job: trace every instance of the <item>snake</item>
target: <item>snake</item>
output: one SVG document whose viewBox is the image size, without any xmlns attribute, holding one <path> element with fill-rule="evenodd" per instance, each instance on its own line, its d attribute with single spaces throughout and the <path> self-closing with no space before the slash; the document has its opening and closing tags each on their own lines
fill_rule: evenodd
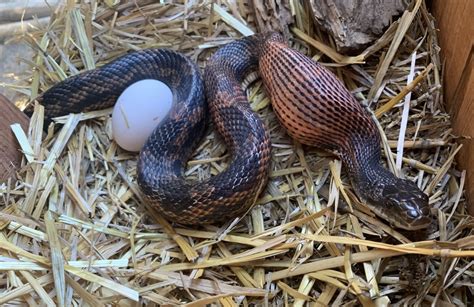
<svg viewBox="0 0 474 307">
<path fill-rule="evenodd" d="M 43 93 L 37 100 L 45 107 L 45 120 L 49 121 L 58 116 L 107 108 L 113 106 L 121 92 L 133 83 L 145 79 L 160 80 L 169 86 L 174 96 L 174 104 L 165 120 L 154 129 L 139 153 L 137 165 L 137 182 L 147 204 L 153 207 L 168 220 L 191 225 L 222 223 L 246 213 L 254 204 L 266 186 L 271 166 L 271 142 L 263 120 L 251 108 L 242 84 L 249 73 L 258 72 L 277 118 L 290 136 L 302 144 L 319 148 L 335 154 L 343 163 L 356 194 L 376 214 L 396 227 L 411 230 L 425 228 L 430 223 L 428 198 L 413 181 L 397 177 L 382 165 L 381 158 L 381 137 L 375 122 L 369 113 L 330 70 L 299 51 L 290 47 L 280 33 L 266 32 L 238 39 L 219 48 L 208 60 L 203 73 L 195 62 L 180 52 L 162 48 L 143 49 L 126 54 L 100 67 L 68 78 L 54 85 Z M 185 175 L 187 164 L 203 137 L 210 119 L 224 142 L 230 158 L 225 170 L 204 180 L 188 180 Z"/>
</svg>

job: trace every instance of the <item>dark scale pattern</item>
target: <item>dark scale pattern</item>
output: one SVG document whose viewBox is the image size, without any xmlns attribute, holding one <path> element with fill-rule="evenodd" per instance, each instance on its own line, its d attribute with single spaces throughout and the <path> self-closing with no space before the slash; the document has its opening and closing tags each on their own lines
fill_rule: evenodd
<svg viewBox="0 0 474 307">
<path fill-rule="evenodd" d="M 256 58 L 251 48 L 255 43 L 251 40 L 242 40 L 239 44 L 229 45 L 212 58 L 206 71 L 206 80 L 212 116 L 233 157 L 228 168 L 222 173 L 203 182 L 190 182 L 183 178 L 184 169 L 197 144 L 202 137 L 207 120 L 208 109 L 205 98 L 203 81 L 197 66 L 186 57 L 173 51 L 162 49 L 150 49 L 132 53 L 119 58 L 101 68 L 72 77 L 54 86 L 42 95 L 39 100 L 44 106 L 48 122 L 53 117 L 85 111 L 107 108 L 114 104 L 121 92 L 133 83 L 143 79 L 157 79 L 167 84 L 172 90 L 176 102 L 166 120 L 156 128 L 140 152 L 138 164 L 138 183 L 148 203 L 158 209 L 168 219 L 182 223 L 191 224 L 224 222 L 247 211 L 265 185 L 267 179 L 270 162 L 270 142 L 261 120 L 252 111 L 240 84 L 244 76 L 252 67 L 256 67 Z"/>
</svg>

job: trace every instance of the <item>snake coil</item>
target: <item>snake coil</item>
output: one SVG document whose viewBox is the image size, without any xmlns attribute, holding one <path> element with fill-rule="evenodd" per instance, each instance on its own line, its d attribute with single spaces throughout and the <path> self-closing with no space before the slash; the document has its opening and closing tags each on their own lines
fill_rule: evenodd
<svg viewBox="0 0 474 307">
<path fill-rule="evenodd" d="M 210 59 L 206 67 L 203 80 L 195 63 L 182 54 L 166 49 L 149 49 L 127 54 L 100 68 L 69 78 L 46 91 L 39 99 L 44 106 L 47 118 L 109 107 L 113 105 L 122 91 L 135 82 L 144 79 L 159 79 L 172 89 L 176 102 L 165 121 L 155 129 L 140 152 L 138 166 L 138 183 L 149 204 L 156 207 L 168 219 L 187 224 L 216 223 L 242 214 L 249 209 L 265 186 L 270 166 L 270 141 L 261 119 L 251 110 L 241 84 L 248 73 L 258 68 L 279 120 L 293 138 L 304 144 L 318 147 L 336 153 L 345 165 L 357 194 L 379 215 L 398 227 L 412 230 L 426 227 L 430 222 L 427 196 L 413 183 L 396 177 L 381 165 L 380 136 L 372 119 L 333 73 L 304 55 L 288 46 L 277 33 L 264 33 L 235 41 L 220 48 Z M 192 182 L 185 180 L 183 175 L 186 164 L 202 136 L 206 125 L 208 112 L 217 130 L 224 140 L 231 157 L 227 170 L 202 182 Z"/>
</svg>

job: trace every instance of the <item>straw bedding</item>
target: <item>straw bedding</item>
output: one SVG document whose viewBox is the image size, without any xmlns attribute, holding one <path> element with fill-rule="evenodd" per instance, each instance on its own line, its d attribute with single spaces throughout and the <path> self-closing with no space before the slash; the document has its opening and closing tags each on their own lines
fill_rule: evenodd
<svg viewBox="0 0 474 307">
<path fill-rule="evenodd" d="M 397 174 L 414 180 L 429 196 L 435 223 L 421 238 L 414 242 L 411 234 L 398 231 L 376 217 L 355 196 L 339 161 L 329 154 L 299 144 L 289 138 L 277 121 L 259 79 L 248 86 L 248 96 L 253 109 L 261 116 L 272 138 L 272 170 L 267 188 L 247 215 L 222 226 L 203 226 L 194 228 L 168 223 L 144 204 L 136 185 L 136 155 L 122 150 L 111 140 L 110 110 L 73 115 L 57 119 L 55 127 L 43 135 L 43 108 L 36 104 L 29 131 L 13 127 L 26 158 L 17 178 L 2 185 L 0 204 L 0 305 L 135 305 L 137 301 L 143 305 L 296 305 L 380 305 L 395 304 L 472 305 L 474 284 L 473 255 L 473 219 L 467 213 L 463 192 L 466 173 L 457 169 L 454 159 L 460 147 L 451 131 L 449 116 L 444 109 L 441 87 L 442 74 L 435 22 L 422 1 L 416 1 L 400 18 L 393 22 L 382 37 L 357 56 L 345 56 L 336 52 L 332 39 L 314 27 L 304 1 L 284 1 L 292 24 L 286 31 L 291 45 L 331 68 L 362 103 L 372 110 L 382 132 L 387 166 Z M 30 68 L 14 88 L 26 96 L 18 105 L 35 98 L 53 84 L 81 71 L 95 68 L 128 51 L 151 47 L 164 47 L 180 50 L 204 66 L 207 58 L 221 45 L 281 21 L 278 16 L 270 16 L 263 22 L 261 11 L 246 1 L 181 1 L 175 4 L 162 4 L 155 1 L 130 1 L 108 0 L 66 4 L 55 11 L 48 27 L 32 28 L 23 38 L 35 52 L 34 59 L 25 59 Z M 201 180 L 223 171 L 228 161 L 227 151 L 211 126 L 188 166 L 186 176 L 191 180 Z"/>
</svg>

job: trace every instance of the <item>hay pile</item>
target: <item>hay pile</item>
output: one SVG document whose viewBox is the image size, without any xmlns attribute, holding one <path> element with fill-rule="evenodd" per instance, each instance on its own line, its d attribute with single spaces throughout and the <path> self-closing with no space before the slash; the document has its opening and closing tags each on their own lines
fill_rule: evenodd
<svg viewBox="0 0 474 307">
<path fill-rule="evenodd" d="M 0 220 L 0 304 L 93 305 L 131 305 L 137 300 L 143 304 L 199 306 L 210 303 L 223 306 L 244 305 L 361 305 L 412 304 L 416 303 L 469 305 L 473 303 L 473 220 L 466 212 L 463 191 L 465 172 L 456 170 L 454 159 L 460 148 L 451 132 L 448 114 L 444 111 L 441 87 L 441 68 L 435 23 L 423 2 L 419 1 L 387 30 L 381 38 L 358 56 L 343 56 L 335 51 L 331 39 L 314 27 L 302 1 L 289 1 L 289 10 L 295 21 L 290 30 L 291 45 L 332 68 L 359 100 L 373 109 L 382 130 L 387 163 L 394 172 L 414 180 L 429 195 L 435 222 L 425 241 L 410 242 L 408 233 L 401 233 L 373 215 L 355 196 L 338 159 L 312 148 L 303 147 L 288 137 L 275 118 L 259 80 L 251 85 L 247 92 L 253 109 L 258 112 L 270 132 L 273 145 L 273 166 L 268 186 L 248 215 L 223 227 L 203 226 L 198 229 L 168 223 L 144 206 L 136 185 L 136 156 L 120 149 L 111 139 L 110 110 L 68 116 L 57 121 L 56 129 L 43 136 L 43 108 L 37 104 L 29 131 L 15 130 L 25 155 L 25 162 L 17 180 L 1 187 Z M 128 1 L 108 0 L 66 4 L 56 11 L 48 28 L 32 29 L 24 38 L 36 53 L 24 78 L 26 86 L 15 86 L 31 100 L 57 82 L 81 71 L 97 67 L 126 52 L 151 47 L 165 47 L 179 50 L 190 56 L 202 66 L 215 48 L 256 30 L 255 21 L 263 17 L 246 1 L 183 1 L 178 4 L 164 4 L 146 0 Z M 225 148 L 211 126 L 185 173 L 192 180 L 201 180 L 222 171 L 228 161 Z M 406 278 L 412 269 L 423 274 Z M 400 170 L 396 165 L 397 158 L 403 163 Z"/>
</svg>

